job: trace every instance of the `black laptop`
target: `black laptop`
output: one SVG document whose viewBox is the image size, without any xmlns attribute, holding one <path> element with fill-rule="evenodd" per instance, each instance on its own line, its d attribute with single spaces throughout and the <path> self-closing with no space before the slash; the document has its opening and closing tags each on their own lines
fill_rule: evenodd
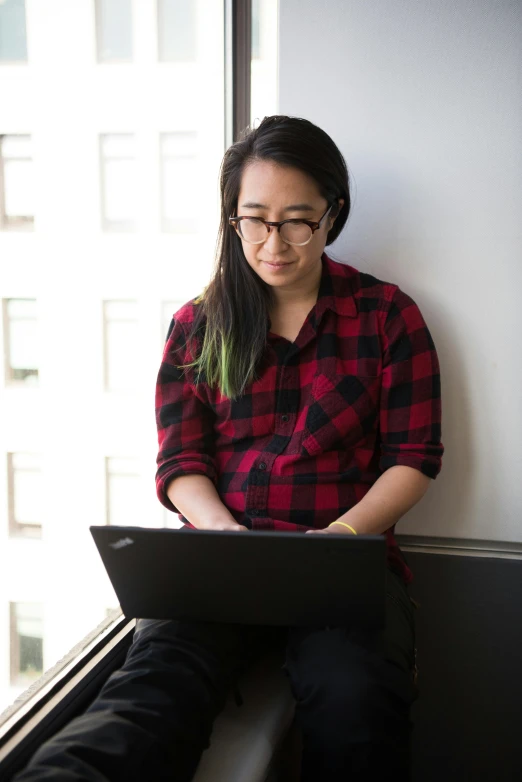
<svg viewBox="0 0 522 782">
<path fill-rule="evenodd" d="M 372 631 L 381 630 L 385 621 L 386 544 L 383 536 L 355 536 L 342 534 L 310 535 L 296 533 L 261 531 L 238 532 L 132 527 L 90 526 L 91 531 L 124 614 L 130 618 L 136 617 L 267 625 L 319 625 L 326 626 L 348 624 Z"/>
</svg>

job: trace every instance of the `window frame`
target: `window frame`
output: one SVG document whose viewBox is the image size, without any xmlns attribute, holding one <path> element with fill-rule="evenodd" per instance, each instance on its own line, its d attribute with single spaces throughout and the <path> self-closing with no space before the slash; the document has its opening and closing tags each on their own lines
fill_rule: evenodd
<svg viewBox="0 0 522 782">
<path fill-rule="evenodd" d="M 41 743 L 53 735 L 89 703 L 114 669 L 122 662 L 131 643 L 136 620 L 124 617 L 119 609 L 114 609 L 111 616 L 104 619 L 96 628 L 50 669 L 46 672 L 8 708 L 0 716 L 0 778 L 7 779 L 22 768 Z"/>
</svg>

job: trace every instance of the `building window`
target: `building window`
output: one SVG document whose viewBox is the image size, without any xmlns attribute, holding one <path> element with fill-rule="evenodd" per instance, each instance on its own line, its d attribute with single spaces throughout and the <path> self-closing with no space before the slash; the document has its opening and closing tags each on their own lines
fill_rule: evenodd
<svg viewBox="0 0 522 782">
<path fill-rule="evenodd" d="M 106 524 L 116 526 L 124 526 L 135 525 L 139 522 L 137 518 L 139 502 L 139 485 L 140 479 L 137 459 L 127 458 L 106 457 Z"/>
<path fill-rule="evenodd" d="M 30 135 L 2 135 L 0 139 L 0 229 L 31 230 L 34 224 L 34 211 L 33 196 L 34 192 L 33 177 L 32 142 Z"/>
<path fill-rule="evenodd" d="M 139 360 L 137 356 L 137 348 L 139 341 L 137 306 L 137 301 L 104 301 L 104 386 L 107 391 L 132 391 L 137 388 Z"/>
<path fill-rule="evenodd" d="M 11 685 L 18 686 L 27 686 L 43 673 L 43 605 L 40 603 L 10 602 L 10 637 Z"/>
<path fill-rule="evenodd" d="M 41 538 L 41 507 L 42 487 L 41 460 L 39 454 L 23 453 L 7 453 L 8 488 L 8 506 L 9 532 L 10 536 L 37 538 Z"/>
<path fill-rule="evenodd" d="M 0 3 L 0 62 L 23 62 L 27 61 L 27 44 L 26 33 L 25 0 L 2 0 Z"/>
<path fill-rule="evenodd" d="M 4 339 L 4 351 L 6 384 L 12 384 L 37 385 L 38 381 L 39 354 L 38 345 L 38 325 L 35 299 L 3 299 L 2 304 L 2 312 Z"/>
<path fill-rule="evenodd" d="M 260 45 L 260 0 L 252 0 L 251 7 L 251 21 L 252 25 L 251 44 L 251 59 L 260 59 L 261 46 Z"/>
<path fill-rule="evenodd" d="M 133 134 L 110 134 L 100 136 L 101 171 L 102 223 L 103 229 L 109 231 L 134 231 L 136 224 L 136 180 L 135 139 Z"/>
<path fill-rule="evenodd" d="M 158 46 L 158 57 L 161 62 L 195 61 L 196 55 L 196 2 L 187 0 L 157 0 Z"/>
<path fill-rule="evenodd" d="M 132 21 L 132 0 L 95 0 L 97 56 L 99 62 L 132 62 L 133 50 Z"/>
<path fill-rule="evenodd" d="M 161 133 L 160 147 L 161 157 L 161 193 L 162 215 L 162 230 L 172 232 L 195 232 L 197 228 L 197 214 L 199 210 L 197 197 L 200 185 L 196 170 L 197 158 L 196 152 L 197 144 L 197 136 L 195 132 Z"/>
</svg>

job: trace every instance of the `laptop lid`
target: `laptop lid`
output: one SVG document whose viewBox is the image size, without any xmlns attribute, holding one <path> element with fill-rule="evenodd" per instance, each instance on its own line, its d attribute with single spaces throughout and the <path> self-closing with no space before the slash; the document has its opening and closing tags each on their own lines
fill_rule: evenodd
<svg viewBox="0 0 522 782">
<path fill-rule="evenodd" d="M 130 618 L 135 617 L 268 625 L 329 625 L 352 624 L 367 630 L 379 630 L 385 625 L 386 542 L 383 536 L 355 536 L 342 534 L 312 535 L 282 532 L 257 531 L 241 532 L 131 527 L 91 526 L 90 529 L 124 614 Z"/>
</svg>

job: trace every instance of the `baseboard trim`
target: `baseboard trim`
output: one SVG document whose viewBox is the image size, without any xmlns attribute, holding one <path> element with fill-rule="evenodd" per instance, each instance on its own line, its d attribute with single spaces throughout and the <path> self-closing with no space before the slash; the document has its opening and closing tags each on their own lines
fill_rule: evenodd
<svg viewBox="0 0 522 782">
<path fill-rule="evenodd" d="M 491 557 L 490 558 L 522 560 L 522 543 L 516 542 L 475 539 L 451 538 L 404 535 L 395 535 L 396 539 L 401 549 L 407 551 L 460 556 Z"/>
</svg>

